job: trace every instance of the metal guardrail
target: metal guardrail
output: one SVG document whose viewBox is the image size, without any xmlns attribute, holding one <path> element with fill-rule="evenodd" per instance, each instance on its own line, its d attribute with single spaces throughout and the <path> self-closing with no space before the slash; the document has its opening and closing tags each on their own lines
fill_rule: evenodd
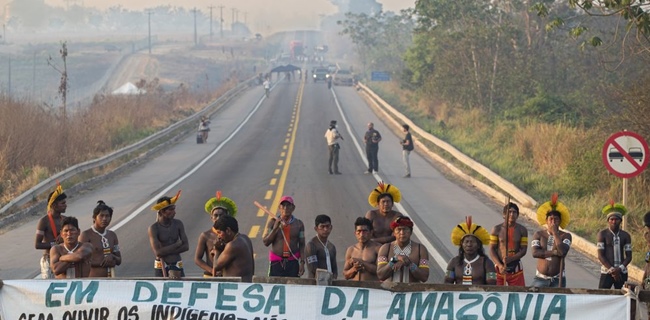
<svg viewBox="0 0 650 320">
<path fill-rule="evenodd" d="M 412 132 L 414 132 L 447 152 L 453 156 L 459 161 L 471 168 L 514 197 L 513 202 L 519 202 L 523 207 L 519 209 L 521 214 L 536 222 L 536 210 L 537 202 L 531 197 L 506 180 L 469 157 L 465 155 L 452 146 L 420 128 L 409 119 L 390 105 L 366 86 L 360 83 L 358 83 L 363 93 L 369 97 L 393 123 L 393 127 L 400 127 L 402 123 L 408 124 Z M 505 200 L 505 195 L 491 187 L 473 178 L 454 166 L 443 158 L 427 149 L 426 147 L 414 138 L 414 143 L 419 144 L 419 150 L 425 153 L 429 156 L 442 163 L 449 169 L 469 182 L 482 192 L 492 196 L 496 199 L 500 198 Z M 569 230 L 564 230 L 572 234 L 572 247 L 591 257 L 592 259 L 597 260 L 597 249 L 595 244 Z M 628 270 L 629 278 L 638 282 L 642 281 L 644 271 L 639 267 L 632 265 L 628 265 Z M 398 118 L 401 123 L 394 119 Z"/>
<path fill-rule="evenodd" d="M 527 207 L 534 207 L 538 204 L 534 199 L 521 190 L 516 186 L 498 175 L 480 163 L 467 156 L 451 145 L 427 132 L 415 124 L 413 122 L 390 105 L 366 86 L 359 82 L 360 88 L 387 111 L 404 123 L 409 125 L 412 132 L 416 133 L 420 136 L 444 150 L 453 156 L 459 161 L 465 165 L 471 168 L 515 198 L 520 203 Z"/>
<path fill-rule="evenodd" d="M 52 189 L 56 181 L 64 181 L 77 175 L 105 165 L 117 159 L 129 154 L 136 152 L 145 147 L 152 142 L 165 136 L 179 128 L 192 122 L 196 122 L 201 115 L 209 113 L 211 109 L 218 105 L 223 104 L 242 91 L 249 88 L 251 79 L 249 79 L 240 83 L 234 88 L 228 91 L 196 113 L 159 131 L 144 139 L 109 154 L 103 157 L 77 164 L 60 172 L 55 174 L 13 199 L 7 204 L 0 209 L 0 216 L 3 216 L 13 209 L 21 207 L 32 201 L 39 195 L 44 193 Z"/>
</svg>

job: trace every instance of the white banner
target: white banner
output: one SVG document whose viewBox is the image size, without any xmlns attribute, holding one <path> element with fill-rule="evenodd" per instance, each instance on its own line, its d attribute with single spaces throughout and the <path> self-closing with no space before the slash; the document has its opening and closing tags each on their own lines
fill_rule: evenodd
<svg viewBox="0 0 650 320">
<path fill-rule="evenodd" d="M 630 299 L 623 296 L 610 295 L 474 292 L 420 292 L 398 293 L 374 289 L 273 284 L 258 284 L 223 282 L 187 281 L 89 280 L 6 280 L 0 291 L 0 315 L 3 320 L 149 320 L 241 320 L 366 319 L 590 319 L 630 319 Z"/>
</svg>

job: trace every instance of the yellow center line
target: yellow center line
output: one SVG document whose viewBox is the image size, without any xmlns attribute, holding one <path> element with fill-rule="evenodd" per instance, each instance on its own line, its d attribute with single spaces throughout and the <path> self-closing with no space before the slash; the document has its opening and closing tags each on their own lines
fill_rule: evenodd
<svg viewBox="0 0 650 320">
<path fill-rule="evenodd" d="M 249 238 L 256 238 L 259 233 L 260 229 L 260 226 L 258 225 L 253 225 L 250 230 L 248 234 Z"/>
<path fill-rule="evenodd" d="M 284 158 L 286 155 L 286 153 L 285 152 L 281 152 L 280 156 Z"/>
<path fill-rule="evenodd" d="M 283 160 L 279 160 L 278 162 L 278 166 L 282 166 L 284 163 L 284 161 Z"/>
<path fill-rule="evenodd" d="M 280 173 L 280 169 L 276 169 L 275 168 L 274 175 L 279 175 Z"/>
<path fill-rule="evenodd" d="M 284 193 L 284 187 L 286 183 L 288 173 L 294 148 L 297 130 L 292 130 L 291 134 L 288 134 L 289 138 L 284 142 L 288 144 L 286 161 L 284 161 L 284 165 L 282 167 L 282 172 L 280 176 L 279 182 L 276 190 L 274 199 L 270 208 L 278 208 L 280 199 Z M 294 107 L 294 115 L 292 115 L 292 119 L 295 118 L 295 123 L 294 127 L 297 128 L 299 123 L 301 106 L 305 83 L 303 79 L 301 82 L 296 101 L 296 105 Z M 268 214 L 267 219 L 264 225 L 266 226 L 271 218 Z M 265 235 L 267 230 L 265 229 L 263 233 L 263 237 Z"/>
<path fill-rule="evenodd" d="M 266 200 L 267 200 L 271 199 L 273 194 L 273 190 L 268 190 L 266 193 L 266 194 L 264 198 Z"/>
</svg>

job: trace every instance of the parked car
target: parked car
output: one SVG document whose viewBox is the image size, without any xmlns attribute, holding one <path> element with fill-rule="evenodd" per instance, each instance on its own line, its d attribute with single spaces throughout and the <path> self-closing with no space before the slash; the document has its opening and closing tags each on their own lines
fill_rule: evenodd
<svg viewBox="0 0 650 320">
<path fill-rule="evenodd" d="M 334 73 L 333 78 L 333 84 L 336 85 L 343 85 L 350 86 L 354 85 L 354 75 L 351 71 L 344 69 L 339 69 Z"/>
</svg>

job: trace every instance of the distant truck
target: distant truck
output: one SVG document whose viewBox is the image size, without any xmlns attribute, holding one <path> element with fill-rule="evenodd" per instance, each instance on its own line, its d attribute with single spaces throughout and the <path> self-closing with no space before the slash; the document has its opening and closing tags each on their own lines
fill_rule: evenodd
<svg viewBox="0 0 650 320">
<path fill-rule="evenodd" d="M 293 60 L 297 60 L 301 59 L 304 54 L 304 47 L 301 41 L 294 40 L 290 42 L 290 49 L 291 59 Z"/>
</svg>

